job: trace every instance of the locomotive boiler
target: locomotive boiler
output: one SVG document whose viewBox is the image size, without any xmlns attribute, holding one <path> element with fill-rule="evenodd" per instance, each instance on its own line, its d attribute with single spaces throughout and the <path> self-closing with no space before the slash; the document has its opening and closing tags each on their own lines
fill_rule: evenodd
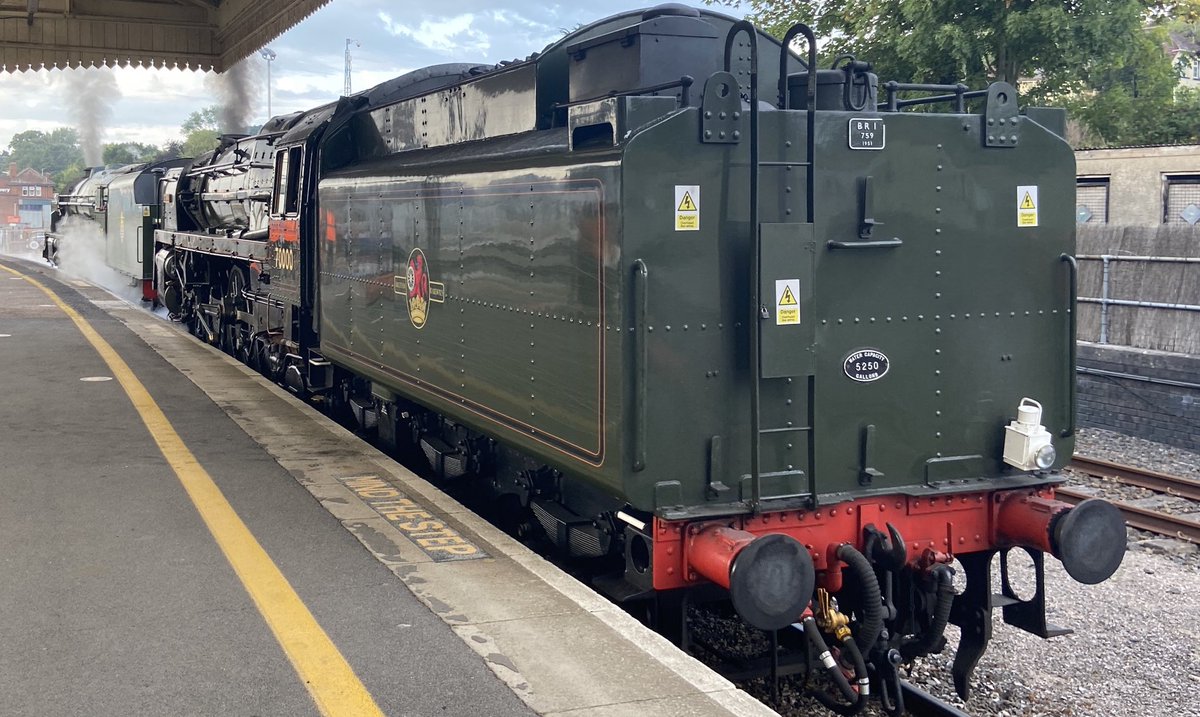
<svg viewBox="0 0 1200 717">
<path fill-rule="evenodd" d="M 595 583 L 616 601 L 673 601 L 717 587 L 747 623 L 769 632 L 800 624 L 842 695 L 822 700 L 846 715 L 860 709 L 873 691 L 892 712 L 901 710 L 897 664 L 943 648 L 947 623 L 963 628 L 952 672 L 961 695 L 991 633 L 994 606 L 1013 624 L 1047 638 L 1043 554 L 1050 553 L 1077 581 L 1099 583 L 1116 571 L 1124 552 L 1124 526 L 1115 508 L 1099 500 L 1072 507 L 1053 498 L 1074 435 L 1074 160 L 1055 110 L 1019 107 L 1015 88 L 880 83 L 867 63 L 849 57 L 819 69 L 811 29 L 797 25 L 781 42 L 717 12 L 668 5 L 614 16 L 575 31 L 526 60 L 493 67 L 443 65 L 426 68 L 312 111 L 275 119 L 261 131 L 161 179 L 162 223 L 156 233 L 155 288 L 176 319 L 294 390 L 350 417 L 397 453 L 423 462 L 432 476 L 480 492 L 571 556 L 616 558 L 617 569 Z M 1022 600 L 1008 583 L 1011 550 L 1032 556 L 1037 588 Z M 1004 597 L 991 595 L 990 566 L 999 554 Z M 950 583 L 955 563 L 966 573 L 963 593 Z M 807 58 L 788 49 L 796 37 L 807 41 Z"/>
</svg>

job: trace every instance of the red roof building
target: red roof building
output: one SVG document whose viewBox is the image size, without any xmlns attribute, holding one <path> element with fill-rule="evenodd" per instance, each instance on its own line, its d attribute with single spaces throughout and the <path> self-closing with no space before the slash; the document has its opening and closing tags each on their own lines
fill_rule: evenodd
<svg viewBox="0 0 1200 717">
<path fill-rule="evenodd" d="M 7 173 L 0 173 L 0 228 L 49 230 L 50 218 L 54 196 L 54 184 L 50 177 L 32 168 L 28 168 L 19 171 L 15 163 L 9 166 Z"/>
</svg>

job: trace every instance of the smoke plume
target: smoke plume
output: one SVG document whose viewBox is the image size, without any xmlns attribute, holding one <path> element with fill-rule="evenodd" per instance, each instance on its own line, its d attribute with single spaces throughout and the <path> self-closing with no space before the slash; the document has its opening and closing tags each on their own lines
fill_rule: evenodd
<svg viewBox="0 0 1200 717">
<path fill-rule="evenodd" d="M 76 127 L 86 163 L 88 167 L 102 165 L 103 149 L 103 137 L 106 125 L 112 118 L 114 104 L 121 96 L 112 68 L 78 67 L 64 70 L 68 99 L 68 113 Z"/>
<path fill-rule="evenodd" d="M 214 76 L 210 76 L 208 82 L 220 104 L 220 133 L 245 133 L 249 127 L 253 117 L 260 90 L 258 79 L 258 65 L 248 59 L 244 59 L 224 72 Z"/>
</svg>

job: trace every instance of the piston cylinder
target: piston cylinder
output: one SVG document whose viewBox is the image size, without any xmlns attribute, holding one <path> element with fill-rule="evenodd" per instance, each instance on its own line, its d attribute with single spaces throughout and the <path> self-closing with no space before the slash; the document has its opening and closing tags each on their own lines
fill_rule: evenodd
<svg viewBox="0 0 1200 717">
<path fill-rule="evenodd" d="M 811 556 L 799 542 L 787 535 L 773 534 L 759 537 L 748 532 L 714 524 L 690 538 L 688 546 L 688 563 L 692 570 L 729 591 L 734 608 L 742 618 L 755 627 L 765 630 L 778 630 L 796 621 L 812 599 L 815 582 L 815 571 Z"/>
</svg>

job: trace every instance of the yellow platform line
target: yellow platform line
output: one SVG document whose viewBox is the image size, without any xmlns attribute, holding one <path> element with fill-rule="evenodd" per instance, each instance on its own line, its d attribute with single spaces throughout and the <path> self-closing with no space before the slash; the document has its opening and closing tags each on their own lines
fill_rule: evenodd
<svg viewBox="0 0 1200 717">
<path fill-rule="evenodd" d="M 36 279 L 0 264 L 2 269 L 21 277 L 44 292 L 74 323 L 100 355 L 126 392 L 148 430 L 289 659 L 323 715 L 330 717 L 371 717 L 383 714 L 358 677 L 275 564 L 231 506 L 211 477 L 195 458 L 151 396 L 120 356 L 92 327 L 84 318 Z"/>
</svg>

